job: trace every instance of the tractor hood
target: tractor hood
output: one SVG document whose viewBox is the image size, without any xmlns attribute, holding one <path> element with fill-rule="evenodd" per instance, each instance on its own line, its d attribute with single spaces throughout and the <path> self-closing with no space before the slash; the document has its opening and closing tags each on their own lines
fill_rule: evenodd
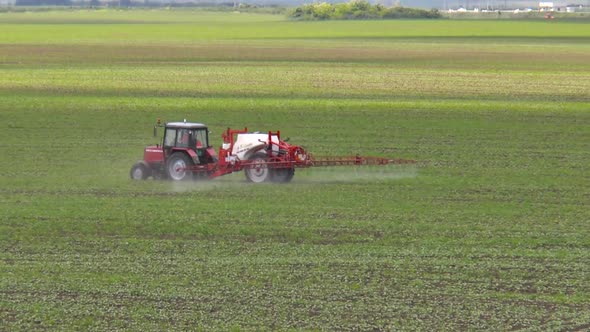
<svg viewBox="0 0 590 332">
<path fill-rule="evenodd" d="M 147 146 L 144 150 L 144 161 L 151 163 L 163 162 L 164 158 L 163 150 L 161 146 L 154 145 L 152 146 Z"/>
</svg>

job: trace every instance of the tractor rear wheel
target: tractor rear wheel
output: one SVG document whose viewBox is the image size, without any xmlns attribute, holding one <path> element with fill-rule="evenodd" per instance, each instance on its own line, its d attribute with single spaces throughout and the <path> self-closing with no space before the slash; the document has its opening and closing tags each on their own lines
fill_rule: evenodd
<svg viewBox="0 0 590 332">
<path fill-rule="evenodd" d="M 167 162 L 166 169 L 168 177 L 173 180 L 178 181 L 182 181 L 189 180 L 193 178 L 193 173 L 188 168 L 194 165 L 193 161 L 189 157 L 188 155 L 183 152 L 174 152 L 169 158 Z"/>
<path fill-rule="evenodd" d="M 143 161 L 139 161 L 133 165 L 130 171 L 130 175 L 131 179 L 138 180 L 144 180 L 148 178 L 151 174 L 149 166 L 144 162 Z"/>
<path fill-rule="evenodd" d="M 290 182 L 293 178 L 295 172 L 295 168 L 275 168 L 277 169 L 272 169 L 271 176 L 271 181 L 277 183 L 286 183 Z"/>
<path fill-rule="evenodd" d="M 270 180 L 271 174 L 270 170 L 267 164 L 267 155 L 262 152 L 258 152 L 252 156 L 249 160 L 249 165 L 245 168 L 245 172 L 246 178 L 249 182 L 260 183 Z"/>
</svg>

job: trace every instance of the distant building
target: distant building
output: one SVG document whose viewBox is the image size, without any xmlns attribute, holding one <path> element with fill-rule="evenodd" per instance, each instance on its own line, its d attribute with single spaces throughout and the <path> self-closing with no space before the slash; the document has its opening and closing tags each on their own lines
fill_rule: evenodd
<svg viewBox="0 0 590 332">
<path fill-rule="evenodd" d="M 552 2 L 539 2 L 539 10 L 542 11 L 553 11 L 554 9 L 554 3 Z"/>
</svg>

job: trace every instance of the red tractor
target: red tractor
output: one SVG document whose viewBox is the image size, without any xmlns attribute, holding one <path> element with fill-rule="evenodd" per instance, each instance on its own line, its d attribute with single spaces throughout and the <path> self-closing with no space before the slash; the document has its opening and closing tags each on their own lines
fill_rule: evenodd
<svg viewBox="0 0 590 332">
<path fill-rule="evenodd" d="M 266 133 L 248 132 L 247 128 L 240 130 L 227 129 L 222 135 L 223 142 L 218 154 L 209 143 L 209 131 L 205 125 L 198 123 L 185 122 L 169 122 L 164 125 L 165 130 L 162 145 L 149 146 L 145 148 L 143 160 L 139 161 L 131 168 L 130 175 L 132 179 L 141 180 L 149 177 L 158 178 L 166 178 L 177 181 L 193 179 L 209 179 L 239 171 L 244 170 L 248 181 L 257 183 L 269 181 L 283 183 L 290 182 L 294 176 L 295 168 L 305 168 L 315 166 L 370 165 L 403 164 L 414 163 L 414 160 L 397 159 L 393 160 L 379 157 L 333 157 L 315 158 L 300 146 L 292 145 L 281 139 L 279 131 Z M 156 128 L 162 126 L 159 119 L 157 124 L 153 129 L 156 136 Z"/>
</svg>

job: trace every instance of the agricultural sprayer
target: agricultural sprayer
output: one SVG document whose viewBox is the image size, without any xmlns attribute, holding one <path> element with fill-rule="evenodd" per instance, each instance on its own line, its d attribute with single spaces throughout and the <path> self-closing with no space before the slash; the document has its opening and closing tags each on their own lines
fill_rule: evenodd
<svg viewBox="0 0 590 332">
<path fill-rule="evenodd" d="M 162 125 L 160 119 L 154 127 L 154 136 L 157 136 L 157 127 L 164 127 L 163 143 L 146 147 L 144 151 L 144 158 L 133 165 L 130 172 L 131 179 L 164 178 L 179 181 L 194 179 L 209 179 L 244 170 L 247 180 L 254 183 L 269 182 L 285 183 L 292 180 L 296 168 L 304 168 L 326 166 L 349 166 L 403 164 L 416 163 L 413 160 L 355 156 L 335 157 L 315 157 L 300 146 L 290 144 L 281 139 L 280 131 L 264 133 L 248 132 L 247 128 L 239 130 L 229 128 L 222 133 L 223 142 L 218 154 L 209 143 L 209 130 L 204 124 L 187 122 L 170 122 Z"/>
</svg>

